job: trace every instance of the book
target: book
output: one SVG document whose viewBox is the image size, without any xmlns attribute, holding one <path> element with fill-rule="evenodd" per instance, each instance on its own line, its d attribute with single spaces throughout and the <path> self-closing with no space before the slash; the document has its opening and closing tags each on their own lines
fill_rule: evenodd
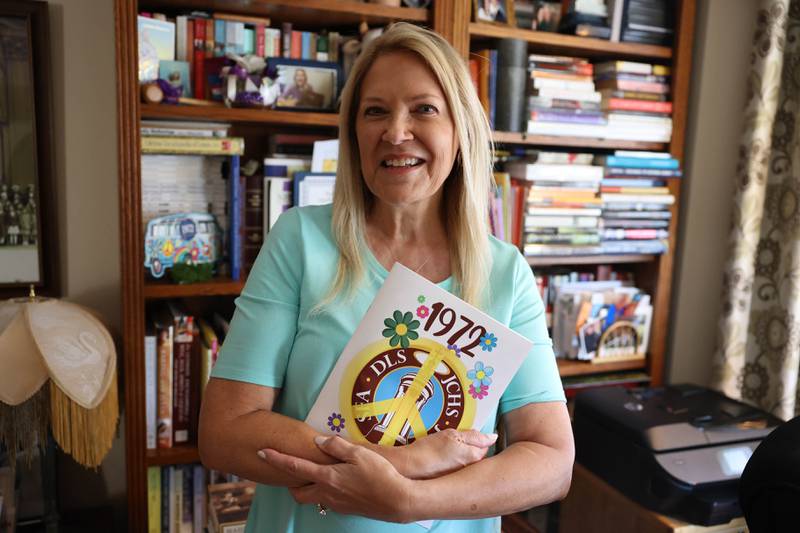
<svg viewBox="0 0 800 533">
<path fill-rule="evenodd" d="M 307 423 L 324 434 L 337 434 L 357 442 L 369 442 L 386 446 L 399 446 L 447 428 L 480 430 L 497 408 L 501 395 L 532 347 L 532 342 L 400 264 L 396 263 L 336 363 L 306 419 Z"/>
<path fill-rule="evenodd" d="M 255 481 L 239 481 L 238 482 L 214 484 L 208 485 L 208 503 L 209 525 L 212 533 L 244 533 L 245 526 L 252 502 L 255 495 L 256 487 Z"/>
<path fill-rule="evenodd" d="M 174 326 L 172 318 L 163 307 L 158 307 L 154 312 L 153 321 L 157 339 L 158 374 L 157 393 L 157 448 L 171 448 L 173 444 L 173 342 Z"/>
<path fill-rule="evenodd" d="M 295 206 L 320 205 L 332 203 L 336 174 L 328 173 L 306 172 L 296 172 L 294 175 L 293 202 Z"/>
<path fill-rule="evenodd" d="M 229 173 L 228 179 L 229 181 L 229 241 L 228 249 L 231 279 L 235 281 L 240 279 L 242 275 L 242 249 L 243 245 L 242 240 L 243 212 L 244 200 L 243 181 L 240 177 L 240 159 L 238 155 L 234 155 L 230 158 Z"/>
<path fill-rule="evenodd" d="M 173 88 L 181 88 L 181 96 L 186 97 L 192 97 L 193 95 L 190 72 L 190 66 L 188 62 L 184 61 L 177 61 L 159 60 L 159 78 L 166 80 Z"/>
<path fill-rule="evenodd" d="M 137 20 L 138 26 L 138 78 L 140 82 L 149 81 L 157 79 L 159 74 L 159 61 L 175 61 L 175 23 L 142 16 L 138 16 Z"/>
<path fill-rule="evenodd" d="M 147 468 L 147 504 L 148 526 L 148 533 L 161 533 L 161 501 L 162 497 L 161 488 L 161 467 L 157 466 L 152 466 Z"/>
<path fill-rule="evenodd" d="M 140 133 L 142 136 L 201 137 L 226 137 L 231 124 L 218 122 L 171 121 L 157 120 L 140 120 Z"/>
<path fill-rule="evenodd" d="M 145 384 L 145 409 L 146 431 L 146 449 L 157 449 L 157 405 L 158 361 L 157 340 L 156 333 L 151 324 L 148 324 L 145 335 L 144 344 Z"/>
<path fill-rule="evenodd" d="M 166 304 L 173 321 L 173 444 L 188 443 L 190 439 L 191 421 L 192 414 L 190 409 L 192 380 L 192 345 L 194 334 L 194 317 L 186 313 L 184 309 L 176 303 L 170 301 Z"/>
<path fill-rule="evenodd" d="M 141 154 L 185 154 L 208 155 L 242 155 L 244 151 L 244 138 L 230 137 L 221 138 L 162 136 L 141 137 Z"/>
</svg>

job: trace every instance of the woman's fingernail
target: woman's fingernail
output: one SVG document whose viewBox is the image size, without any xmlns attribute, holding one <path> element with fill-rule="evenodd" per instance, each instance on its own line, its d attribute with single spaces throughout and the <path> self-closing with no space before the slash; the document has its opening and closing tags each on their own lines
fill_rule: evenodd
<svg viewBox="0 0 800 533">
<path fill-rule="evenodd" d="M 319 446 L 323 445 L 324 444 L 328 441 L 330 437 L 327 437 L 319 435 L 315 437 L 314 438 L 314 442 Z"/>
<path fill-rule="evenodd" d="M 493 434 L 489 434 L 488 436 L 492 442 L 496 441 L 498 437 L 498 434 L 494 433 Z"/>
<path fill-rule="evenodd" d="M 261 459 L 266 459 L 266 452 L 265 454 L 264 450 L 259 450 L 258 449 L 257 454 Z"/>
</svg>

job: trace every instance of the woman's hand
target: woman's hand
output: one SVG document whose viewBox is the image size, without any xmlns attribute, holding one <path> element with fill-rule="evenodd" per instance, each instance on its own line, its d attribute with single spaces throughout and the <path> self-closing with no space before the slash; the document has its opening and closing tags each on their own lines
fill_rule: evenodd
<svg viewBox="0 0 800 533">
<path fill-rule="evenodd" d="M 399 469 L 404 475 L 413 479 L 429 479 L 441 476 L 460 469 L 481 459 L 485 456 L 488 450 L 495 442 L 497 438 L 496 434 L 487 435 L 475 430 L 460 431 L 453 429 L 447 429 L 416 440 L 412 444 L 394 449 L 400 457 L 399 461 L 403 466 Z"/>
<path fill-rule="evenodd" d="M 296 501 L 302 504 L 319 504 L 338 513 L 361 515 L 380 520 L 407 523 L 411 507 L 412 481 L 400 474 L 386 458 L 364 447 L 352 444 L 339 437 L 320 437 L 314 439 L 321 451 L 342 462 L 330 465 L 323 465 L 268 449 L 262 451 L 259 455 L 272 466 L 294 477 L 308 480 L 308 485 L 289 489 Z"/>
</svg>

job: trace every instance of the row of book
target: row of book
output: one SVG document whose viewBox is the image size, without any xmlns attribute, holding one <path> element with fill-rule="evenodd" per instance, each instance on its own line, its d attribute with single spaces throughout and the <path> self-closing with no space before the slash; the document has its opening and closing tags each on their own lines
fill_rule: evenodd
<svg viewBox="0 0 800 533">
<path fill-rule="evenodd" d="M 577 136 L 608 139 L 669 142 L 672 132 L 672 103 L 668 100 L 669 88 L 669 68 L 661 65 L 627 61 L 610 61 L 594 64 L 583 58 L 531 54 L 528 65 L 530 77 L 528 133 L 540 135 Z"/>
<path fill-rule="evenodd" d="M 186 464 L 184 465 L 155 466 L 147 468 L 148 524 L 148 533 L 231 533 L 243 531 L 255 492 L 255 482 L 240 479 L 236 476 L 207 470 L 200 464 Z"/>
<path fill-rule="evenodd" d="M 630 42 L 659 45 L 667 45 L 671 43 L 674 31 L 674 3 L 670 0 L 567 0 L 562 5 L 567 9 L 560 17 L 559 32 L 614 41 Z"/>
<path fill-rule="evenodd" d="M 252 160 L 242 164 L 239 159 L 244 150 L 243 139 L 227 137 L 229 124 L 156 121 L 143 121 L 141 129 L 142 156 L 141 161 L 143 222 L 177 213 L 211 213 L 222 231 L 224 255 L 217 267 L 217 273 L 233 280 L 244 279 L 255 261 L 266 234 L 282 212 L 294 205 L 325 204 L 332 200 L 338 145 L 319 136 L 300 134 L 272 134 L 268 140 L 268 156 L 261 161 Z M 314 146 L 319 146 L 319 156 L 314 160 Z"/>
<path fill-rule="evenodd" d="M 221 343 L 228 329 L 228 319 L 215 312 L 208 320 L 189 313 L 179 302 L 167 301 L 154 306 L 148 310 L 148 320 L 144 342 L 145 354 L 145 397 L 146 449 L 167 448 L 196 441 L 200 401 Z"/>
<path fill-rule="evenodd" d="M 667 250 L 674 197 L 669 191 L 667 179 L 682 176 L 678 161 L 665 152 L 616 151 L 613 156 L 598 156 L 587 153 L 541 152 L 526 158 L 511 160 L 505 164 L 505 172 L 496 174 L 496 179 L 502 192 L 496 194 L 491 215 L 495 236 L 518 245 L 527 256 L 597 255 L 602 254 L 660 254 Z M 499 230 L 495 220 L 506 222 Z"/>
<path fill-rule="evenodd" d="M 243 56 L 255 55 L 263 58 L 278 57 L 300 60 L 339 62 L 342 45 L 355 36 L 345 36 L 335 31 L 310 32 L 294 30 L 291 22 L 283 22 L 279 28 L 270 26 L 271 18 L 217 12 L 211 13 L 193 11 L 189 14 L 169 17 L 159 13 L 141 12 L 138 19 L 139 55 L 139 81 L 144 82 L 160 78 L 183 87 L 182 96 L 203 99 L 220 99 L 217 78 L 228 54 Z"/>
<path fill-rule="evenodd" d="M 537 288 L 545 306 L 546 318 L 548 328 L 552 328 L 552 317 L 557 293 L 560 286 L 572 283 L 600 281 L 620 281 L 632 285 L 634 280 L 631 272 L 614 270 L 609 264 L 600 264 L 595 266 L 593 271 L 579 271 L 560 269 L 548 269 L 536 272 L 536 278 Z"/>
</svg>

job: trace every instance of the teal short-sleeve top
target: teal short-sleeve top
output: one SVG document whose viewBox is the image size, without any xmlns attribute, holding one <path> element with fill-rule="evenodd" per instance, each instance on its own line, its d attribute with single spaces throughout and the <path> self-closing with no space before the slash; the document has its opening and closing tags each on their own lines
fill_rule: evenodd
<svg viewBox="0 0 800 533">
<path fill-rule="evenodd" d="M 236 310 L 211 376 L 282 389 L 273 410 L 299 420 L 305 419 L 342 351 L 389 273 L 366 248 L 366 274 L 351 300 L 338 299 L 310 319 L 309 314 L 327 294 L 336 274 L 339 252 L 331 233 L 332 205 L 292 208 L 281 216 L 271 231 L 250 273 L 241 295 L 236 301 Z M 490 237 L 489 251 L 493 264 L 489 283 L 488 302 L 482 310 L 534 342 L 533 348 L 501 398 L 497 414 L 501 415 L 529 403 L 565 400 L 550 339 L 546 328 L 545 311 L 530 267 L 515 247 Z M 259 485 L 251 508 L 246 532 L 317 532 L 380 533 L 425 532 L 419 524 L 397 524 L 329 512 L 323 518 L 312 505 L 297 505 L 285 487 Z M 500 531 L 500 518 L 476 520 L 439 520 L 434 522 L 430 533 L 479 533 Z M 495 415 L 481 430 L 488 433 L 494 432 L 497 420 Z M 452 293 L 453 280 L 449 278 L 438 285 Z"/>
</svg>

